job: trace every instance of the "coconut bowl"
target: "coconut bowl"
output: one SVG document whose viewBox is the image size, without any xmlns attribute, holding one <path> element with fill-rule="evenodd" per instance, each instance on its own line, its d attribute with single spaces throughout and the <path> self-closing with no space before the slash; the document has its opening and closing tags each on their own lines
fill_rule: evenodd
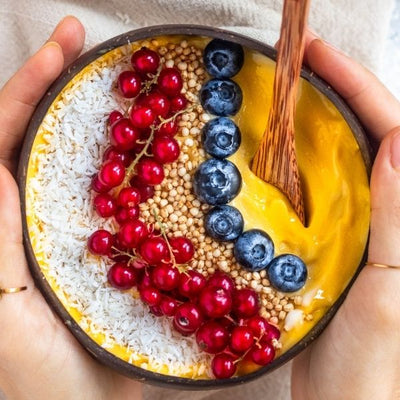
<svg viewBox="0 0 400 400">
<path fill-rule="evenodd" d="M 190 25 L 163 25 L 143 28 L 126 33 L 102 43 L 81 56 L 66 69 L 49 89 L 39 104 L 29 124 L 22 150 L 19 164 L 18 177 L 21 200 L 25 250 L 31 272 L 36 284 L 51 307 L 78 341 L 96 360 L 122 374 L 147 383 L 187 390 L 215 389 L 236 385 L 254 380 L 278 368 L 299 353 L 318 337 L 337 311 L 365 261 L 365 253 L 368 240 L 369 211 L 368 196 L 368 181 L 372 160 L 372 152 L 366 135 L 358 120 L 342 98 L 325 82 L 305 66 L 301 71 L 302 83 L 301 96 L 306 96 L 297 112 L 310 115 L 297 124 L 306 127 L 319 118 L 319 126 L 324 124 L 324 116 L 335 115 L 326 129 L 332 129 L 332 147 L 340 147 L 336 139 L 337 122 L 351 132 L 355 147 L 354 154 L 343 155 L 347 149 L 339 151 L 334 165 L 340 164 L 341 157 L 345 157 L 346 168 L 352 170 L 351 159 L 356 156 L 359 160 L 360 177 L 353 177 L 356 186 L 358 180 L 362 181 L 362 200 L 358 199 L 357 186 L 352 187 L 355 204 L 361 203 L 365 213 L 354 212 L 354 221 L 362 220 L 357 237 L 358 249 L 351 261 L 345 277 L 337 278 L 341 282 L 336 285 L 336 275 L 331 272 L 327 279 L 323 279 L 324 271 L 315 272 L 311 267 L 310 279 L 317 279 L 321 286 L 302 292 L 303 319 L 301 323 L 300 333 L 294 334 L 286 319 L 291 307 L 285 308 L 285 318 L 278 320 L 279 309 L 274 314 L 283 332 L 290 338 L 288 346 L 283 343 L 283 350 L 278 351 L 274 360 L 266 366 L 246 370 L 228 379 L 206 378 L 200 374 L 191 375 L 166 373 L 160 368 L 151 368 L 151 363 L 127 357 L 122 349 L 110 351 L 110 343 L 105 340 L 100 329 L 96 331 L 80 314 L 89 306 L 85 305 L 77 315 L 76 308 L 80 303 L 79 294 L 74 294 L 74 298 L 64 292 L 63 286 L 68 279 L 58 281 L 51 277 L 51 270 L 56 266 L 48 265 L 44 269 L 43 262 L 47 253 L 54 251 L 46 243 L 38 245 L 43 225 L 38 226 L 37 215 L 31 215 L 34 202 L 32 191 L 40 194 L 41 189 L 34 188 L 32 179 L 37 175 L 46 175 L 49 167 L 33 166 L 35 152 L 42 151 L 47 152 L 46 134 L 38 140 L 38 131 L 43 128 L 51 106 L 56 108 L 61 95 L 82 72 L 96 61 L 119 48 L 134 43 L 162 37 L 181 37 L 189 41 L 193 38 L 206 42 L 215 37 L 239 44 L 255 57 L 256 63 L 258 58 L 267 59 L 273 65 L 276 55 L 275 49 L 263 43 L 235 33 L 211 27 Z M 318 208 L 312 199 L 313 193 L 324 190 L 305 183 L 306 208 L 309 213 L 309 226 L 303 229 L 312 229 L 314 210 Z M 307 139 L 300 139 L 303 143 L 303 154 L 300 158 L 301 175 L 303 179 L 310 173 L 304 165 L 305 160 L 312 157 L 317 151 L 313 143 L 307 144 Z M 308 91 L 312 91 L 313 102 L 329 103 L 328 110 L 314 118 L 312 104 L 307 104 Z M 265 104 L 262 115 L 261 133 L 268 114 L 269 105 Z M 319 312 L 308 309 L 323 298 L 324 304 Z M 347 212 L 345 207 L 330 218 L 340 220 Z M 348 257 L 340 248 L 333 264 L 337 266 L 341 257 Z M 246 91 L 243 103 L 247 108 L 251 107 L 251 98 Z M 241 78 L 242 84 L 254 80 L 256 85 L 260 75 L 254 75 L 254 79 Z M 287 250 L 284 240 L 277 248 L 279 253 Z M 63 231 L 63 220 L 51 224 Z M 52 134 L 71 135 L 67 128 Z M 290 295 L 287 302 L 296 304 L 296 295 Z M 243 139 L 251 129 L 246 125 L 242 131 Z M 48 211 L 46 219 L 61 218 Z M 76 148 L 77 153 L 84 151 L 79 143 Z M 101 159 L 101 151 L 97 150 L 95 158 Z M 238 208 L 245 207 L 244 203 L 234 203 Z M 329 286 L 336 287 L 331 296 Z M 62 187 L 63 182 L 53 182 L 57 186 Z M 70 169 L 79 168 L 72 162 Z M 83 169 L 83 175 L 92 173 Z M 248 210 L 252 208 L 251 203 L 247 203 Z M 140 332 L 140 325 L 133 328 Z M 107 288 L 107 282 L 103 279 L 104 287 Z M 101 296 L 103 288 L 96 293 Z M 102 134 L 106 137 L 107 127 Z M 66 245 L 75 246 L 73 241 Z M 147 335 L 147 331 L 140 334 Z"/>
</svg>

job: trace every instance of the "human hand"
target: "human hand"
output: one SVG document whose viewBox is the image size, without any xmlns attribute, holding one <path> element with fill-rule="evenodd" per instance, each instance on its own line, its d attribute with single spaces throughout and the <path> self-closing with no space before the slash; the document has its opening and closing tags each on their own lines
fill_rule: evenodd
<svg viewBox="0 0 400 400">
<path fill-rule="evenodd" d="M 75 59 L 82 50 L 84 39 L 84 29 L 78 20 L 73 17 L 66 17 L 58 25 L 47 43 L 34 55 L 25 64 L 0 91 L 0 272 L 0 288 L 28 286 L 28 290 L 15 294 L 4 294 L 0 300 L 0 317 L 1 325 L 0 348 L 0 398 L 2 390 L 8 400 L 81 399 L 128 399 L 136 400 L 141 398 L 141 385 L 110 370 L 92 359 L 68 331 L 63 324 L 51 311 L 35 286 L 27 266 L 22 240 L 22 228 L 18 190 L 14 177 L 21 141 L 35 107 L 50 85 L 61 72 L 63 68 Z"/>
<path fill-rule="evenodd" d="M 340 399 L 363 400 L 372 399 L 391 400 L 400 398 L 400 320 L 397 309 L 400 302 L 400 269 L 366 266 L 361 272 L 340 309 L 321 337 L 294 360 L 292 374 L 292 400 L 336 400 Z M 375 141 L 379 141 L 380 147 L 373 168 L 371 180 L 371 223 L 369 253 L 369 262 L 400 266 L 400 104 L 378 80 L 375 76 L 338 51 L 311 34 L 306 45 L 305 60 L 313 70 L 339 92 L 358 116 Z"/>
</svg>

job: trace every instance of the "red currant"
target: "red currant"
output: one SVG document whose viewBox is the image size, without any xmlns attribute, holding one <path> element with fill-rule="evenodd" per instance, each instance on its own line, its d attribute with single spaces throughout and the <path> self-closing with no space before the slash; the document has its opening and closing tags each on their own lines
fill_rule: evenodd
<svg viewBox="0 0 400 400">
<path fill-rule="evenodd" d="M 175 113 L 184 109 L 187 105 L 187 99 L 184 94 L 178 94 L 178 95 L 170 99 L 170 111 L 171 113 Z"/>
<path fill-rule="evenodd" d="M 266 319 L 258 315 L 255 315 L 246 321 L 246 326 L 247 326 L 251 329 L 252 329 L 253 333 L 256 338 L 259 338 L 265 334 L 268 330 L 270 325 Z"/>
<path fill-rule="evenodd" d="M 180 294 L 188 298 L 192 298 L 197 296 L 202 291 L 206 284 L 206 280 L 204 276 L 199 272 L 194 270 L 190 270 L 186 272 L 181 274 L 180 277 L 179 285 L 178 289 Z"/>
<path fill-rule="evenodd" d="M 259 365 L 264 366 L 268 364 L 274 359 L 275 355 L 275 350 L 273 346 L 267 343 L 260 343 L 262 344 L 258 344 L 254 345 L 252 349 L 250 350 L 249 355 L 253 362 Z"/>
<path fill-rule="evenodd" d="M 238 326 L 233 329 L 231 334 L 230 341 L 230 347 L 232 351 L 238 354 L 243 354 L 252 347 L 255 341 L 252 329 L 246 326 Z"/>
<path fill-rule="evenodd" d="M 119 88 L 122 94 L 126 98 L 131 98 L 135 97 L 140 93 L 142 81 L 140 75 L 133 71 L 124 71 L 119 75 L 118 80 Z"/>
<path fill-rule="evenodd" d="M 162 164 L 170 163 L 175 161 L 178 159 L 180 152 L 180 148 L 178 142 L 174 138 L 167 136 L 162 137 L 156 136 L 153 142 L 152 149 L 153 155 L 155 160 Z"/>
<path fill-rule="evenodd" d="M 116 110 L 113 110 L 109 115 L 108 122 L 110 126 L 112 125 L 118 120 L 122 118 L 123 118 L 123 114 L 120 112 Z"/>
<path fill-rule="evenodd" d="M 158 91 L 154 90 L 140 100 L 140 104 L 150 107 L 155 115 L 159 117 L 165 118 L 167 116 L 170 109 L 170 102 L 166 96 Z"/>
<path fill-rule="evenodd" d="M 109 231 L 105 230 L 97 230 L 89 237 L 88 242 L 88 246 L 89 250 L 92 254 L 99 255 L 110 255 L 114 240 L 113 241 L 113 236 Z"/>
<path fill-rule="evenodd" d="M 134 176 L 131 180 L 130 182 L 131 186 L 135 187 L 139 192 L 140 194 L 141 203 L 145 202 L 146 201 L 154 196 L 154 187 L 152 186 L 146 185 L 143 181 L 142 182 L 138 176 Z"/>
<path fill-rule="evenodd" d="M 231 277 L 221 272 L 216 272 L 216 273 L 209 277 L 207 285 L 211 287 L 215 287 L 222 288 L 229 292 L 232 296 L 234 292 L 235 288 L 235 284 Z"/>
<path fill-rule="evenodd" d="M 145 47 L 140 48 L 142 49 L 136 51 L 131 58 L 131 63 L 134 69 L 141 75 L 154 74 L 156 73 L 159 66 L 160 60 L 159 56 L 156 52 L 149 49 Z"/>
<path fill-rule="evenodd" d="M 249 318 L 257 314 L 259 310 L 259 301 L 257 293 L 251 289 L 239 289 L 241 290 L 236 290 L 233 296 L 234 300 L 233 305 L 233 311 L 235 315 L 239 318 Z"/>
<path fill-rule="evenodd" d="M 215 287 L 210 287 L 206 286 L 200 294 L 199 299 L 199 305 L 205 316 L 212 318 L 220 318 L 224 316 L 230 312 L 232 307 L 232 298 L 228 291 L 224 289 Z"/>
<path fill-rule="evenodd" d="M 261 342 L 264 343 L 272 343 L 273 340 L 279 340 L 281 334 L 279 328 L 273 325 L 268 323 L 268 326 L 264 334 L 261 338 Z"/>
<path fill-rule="evenodd" d="M 199 344 L 200 349 L 208 353 L 215 354 L 220 352 L 224 350 L 228 344 L 229 338 L 229 332 L 224 326 L 217 322 L 212 320 L 206 322 L 197 330 L 196 335 L 196 339 L 198 346 Z"/>
<path fill-rule="evenodd" d="M 105 151 L 103 155 L 103 160 L 104 162 L 110 160 L 120 160 L 126 168 L 127 167 L 131 164 L 132 160 L 133 162 L 133 158 L 132 156 L 128 151 L 124 151 L 118 150 L 114 147 L 110 145 Z"/>
<path fill-rule="evenodd" d="M 111 188 L 108 186 L 103 184 L 99 179 L 98 174 L 96 174 L 93 178 L 91 183 L 91 187 L 95 192 L 100 193 L 104 193 L 108 192 Z"/>
<path fill-rule="evenodd" d="M 150 306 L 149 309 L 152 314 L 158 317 L 160 317 L 164 315 L 159 305 L 154 305 L 156 306 Z"/>
<path fill-rule="evenodd" d="M 178 264 L 183 264 L 189 262 L 193 258 L 194 252 L 194 248 L 193 244 L 190 239 L 180 236 L 178 237 L 174 237 L 169 240 L 169 242 L 174 254 L 175 260 Z"/>
<path fill-rule="evenodd" d="M 144 289 L 145 288 L 149 288 L 153 287 L 152 284 L 151 278 L 148 272 L 145 272 L 142 277 L 139 283 L 138 284 L 138 290 L 140 291 Z"/>
<path fill-rule="evenodd" d="M 203 317 L 201 312 L 198 306 L 192 303 L 188 302 L 189 303 L 184 303 L 177 308 L 174 318 L 173 324 L 175 329 L 179 332 L 184 335 L 188 335 L 193 333 L 199 328 L 203 321 Z"/>
<path fill-rule="evenodd" d="M 175 68 L 164 68 L 160 73 L 158 80 L 158 84 L 159 90 L 168 96 L 173 97 L 179 94 L 183 86 L 182 78 L 179 71 Z"/>
<path fill-rule="evenodd" d="M 133 126 L 129 119 L 125 118 L 121 118 L 112 125 L 110 133 L 110 141 L 113 146 L 120 151 L 132 150 L 136 143 L 136 142 L 140 136 L 140 132 L 137 128 Z"/>
<path fill-rule="evenodd" d="M 147 268 L 147 263 L 140 259 L 134 259 L 129 265 L 138 270 L 143 270 L 146 266 Z"/>
<path fill-rule="evenodd" d="M 117 160 L 109 160 L 104 163 L 101 168 L 98 174 L 98 178 L 101 183 L 109 187 L 113 187 L 117 186 L 121 184 L 125 176 L 125 168 L 121 161 Z"/>
<path fill-rule="evenodd" d="M 142 158 L 136 166 L 136 171 L 139 178 L 144 184 L 154 186 L 159 184 L 163 181 L 164 177 L 164 173 L 163 168 L 158 162 L 153 159 L 149 158 Z"/>
<path fill-rule="evenodd" d="M 226 353 L 220 353 L 215 356 L 212 361 L 211 367 L 214 375 L 217 379 L 226 379 L 231 377 L 235 374 L 236 370 L 236 360 L 233 355 Z"/>
<path fill-rule="evenodd" d="M 120 224 L 122 224 L 125 222 L 138 219 L 140 214 L 140 210 L 138 206 L 134 206 L 130 207 L 118 207 L 115 213 L 115 217 L 116 221 Z"/>
<path fill-rule="evenodd" d="M 145 129 L 150 127 L 155 121 L 156 115 L 150 107 L 145 105 L 135 105 L 130 112 L 130 120 L 133 126 L 140 129 Z"/>
<path fill-rule="evenodd" d="M 151 286 L 147 286 L 149 287 L 142 287 L 139 289 L 139 293 L 142 300 L 144 302 L 150 306 L 158 306 L 161 300 L 162 295 L 161 294 L 158 289 L 155 288 Z"/>
<path fill-rule="evenodd" d="M 159 265 L 155 267 L 152 271 L 151 276 L 153 284 L 159 289 L 166 291 L 170 291 L 174 289 L 178 286 L 180 273 L 178 269 L 170 265 L 165 264 L 163 265 Z"/>
<path fill-rule="evenodd" d="M 126 187 L 121 190 L 118 195 L 117 202 L 119 206 L 124 207 L 130 207 L 137 206 L 140 202 L 140 194 L 139 190 L 133 187 Z"/>
<path fill-rule="evenodd" d="M 160 308 L 164 315 L 169 316 L 174 316 L 178 306 L 178 301 L 168 296 L 163 296 L 159 305 Z"/>
<path fill-rule="evenodd" d="M 109 217 L 115 214 L 116 209 L 116 205 L 115 201 L 113 197 L 107 193 L 101 193 L 96 196 L 93 203 L 95 209 L 99 215 L 99 216 L 104 217 Z"/>
<path fill-rule="evenodd" d="M 148 234 L 148 230 L 146 225 L 142 221 L 138 220 L 131 220 L 133 221 L 128 221 L 122 224 L 118 233 L 118 238 L 121 244 L 127 248 L 136 248 L 141 242 Z"/>
<path fill-rule="evenodd" d="M 168 136 L 172 137 L 177 133 L 178 129 L 178 124 L 175 118 L 174 120 L 170 120 L 161 124 L 155 134 L 156 137 Z"/>
<path fill-rule="evenodd" d="M 139 251 L 142 258 L 151 265 L 159 264 L 163 261 L 167 260 L 169 256 L 169 252 L 167 243 L 163 238 L 159 237 L 151 237 L 145 239 L 141 244 Z"/>
<path fill-rule="evenodd" d="M 127 264 L 123 262 L 117 262 L 109 269 L 108 276 L 108 280 L 111 285 L 116 288 L 122 290 L 126 290 L 132 288 L 137 282 L 137 275 L 134 269 Z"/>
</svg>

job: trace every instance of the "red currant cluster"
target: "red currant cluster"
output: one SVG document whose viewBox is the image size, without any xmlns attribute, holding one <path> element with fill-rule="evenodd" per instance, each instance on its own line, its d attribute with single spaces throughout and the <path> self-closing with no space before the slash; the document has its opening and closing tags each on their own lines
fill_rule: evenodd
<svg viewBox="0 0 400 400">
<path fill-rule="evenodd" d="M 184 266 L 194 257 L 194 246 L 187 237 L 167 237 L 165 228 L 155 215 L 158 226 L 148 225 L 139 219 L 139 204 L 154 195 L 154 186 L 160 184 L 164 178 L 163 164 L 175 161 L 179 157 L 180 147 L 174 136 L 177 131 L 177 116 L 186 111 L 187 99 L 181 94 L 182 80 L 179 71 L 173 68 L 162 68 L 158 54 L 150 49 L 142 48 L 134 53 L 131 59 L 133 70 L 121 72 L 118 79 L 119 89 L 124 97 L 134 99 L 125 116 L 119 111 L 112 111 L 109 117 L 111 146 L 105 151 L 102 166 L 92 182 L 92 189 L 98 193 L 94 199 L 94 208 L 101 217 L 114 218 L 118 224 L 118 230 L 115 234 L 103 229 L 95 231 L 88 240 L 88 248 L 92 254 L 110 257 L 114 262 L 108 273 L 108 281 L 114 288 L 126 290 L 136 287 L 142 301 L 147 304 L 154 315 L 172 317 L 174 328 L 183 335 L 196 334 L 196 340 L 202 350 L 213 355 L 212 369 L 216 378 L 228 378 L 234 375 L 239 361 L 247 359 L 259 365 L 265 365 L 272 361 L 275 355 L 273 342 L 280 337 L 280 330 L 259 315 L 259 301 L 257 293 L 250 289 L 236 289 L 233 281 L 228 275 L 218 272 L 207 278 L 195 270 L 189 270 Z"/>
</svg>

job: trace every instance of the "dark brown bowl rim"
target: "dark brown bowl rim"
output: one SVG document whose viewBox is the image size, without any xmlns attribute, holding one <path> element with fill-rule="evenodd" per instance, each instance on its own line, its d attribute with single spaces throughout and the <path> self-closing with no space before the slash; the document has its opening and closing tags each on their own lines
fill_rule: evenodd
<svg viewBox="0 0 400 400">
<path fill-rule="evenodd" d="M 32 248 L 28 231 L 26 209 L 26 193 L 27 169 L 32 146 L 38 129 L 50 106 L 58 94 L 73 77 L 94 60 L 117 47 L 136 41 L 159 36 L 170 35 L 178 35 L 214 37 L 232 41 L 259 52 L 276 61 L 276 50 L 270 46 L 258 41 L 236 33 L 212 27 L 197 25 L 172 24 L 147 27 L 127 32 L 102 43 L 81 56 L 66 69 L 49 89 L 38 105 L 31 119 L 24 141 L 19 162 L 17 178 L 20 192 L 23 223 L 24 246 L 30 269 L 36 284 L 39 288 L 46 300 L 79 342 L 98 361 L 122 374 L 135 379 L 152 384 L 185 390 L 201 390 L 221 388 L 249 382 L 281 366 L 299 353 L 315 339 L 324 329 L 346 297 L 347 293 L 366 260 L 365 252 L 357 272 L 338 299 L 309 333 L 290 349 L 267 366 L 247 375 L 220 380 L 192 379 L 165 375 L 143 369 L 122 360 L 101 347 L 85 333 L 66 310 L 48 283 L 37 262 Z M 373 156 L 371 148 L 364 130 L 357 118 L 345 102 L 327 83 L 317 76 L 308 67 L 303 67 L 301 75 L 315 87 L 332 101 L 349 125 L 360 147 L 368 173 L 370 174 Z"/>
</svg>

